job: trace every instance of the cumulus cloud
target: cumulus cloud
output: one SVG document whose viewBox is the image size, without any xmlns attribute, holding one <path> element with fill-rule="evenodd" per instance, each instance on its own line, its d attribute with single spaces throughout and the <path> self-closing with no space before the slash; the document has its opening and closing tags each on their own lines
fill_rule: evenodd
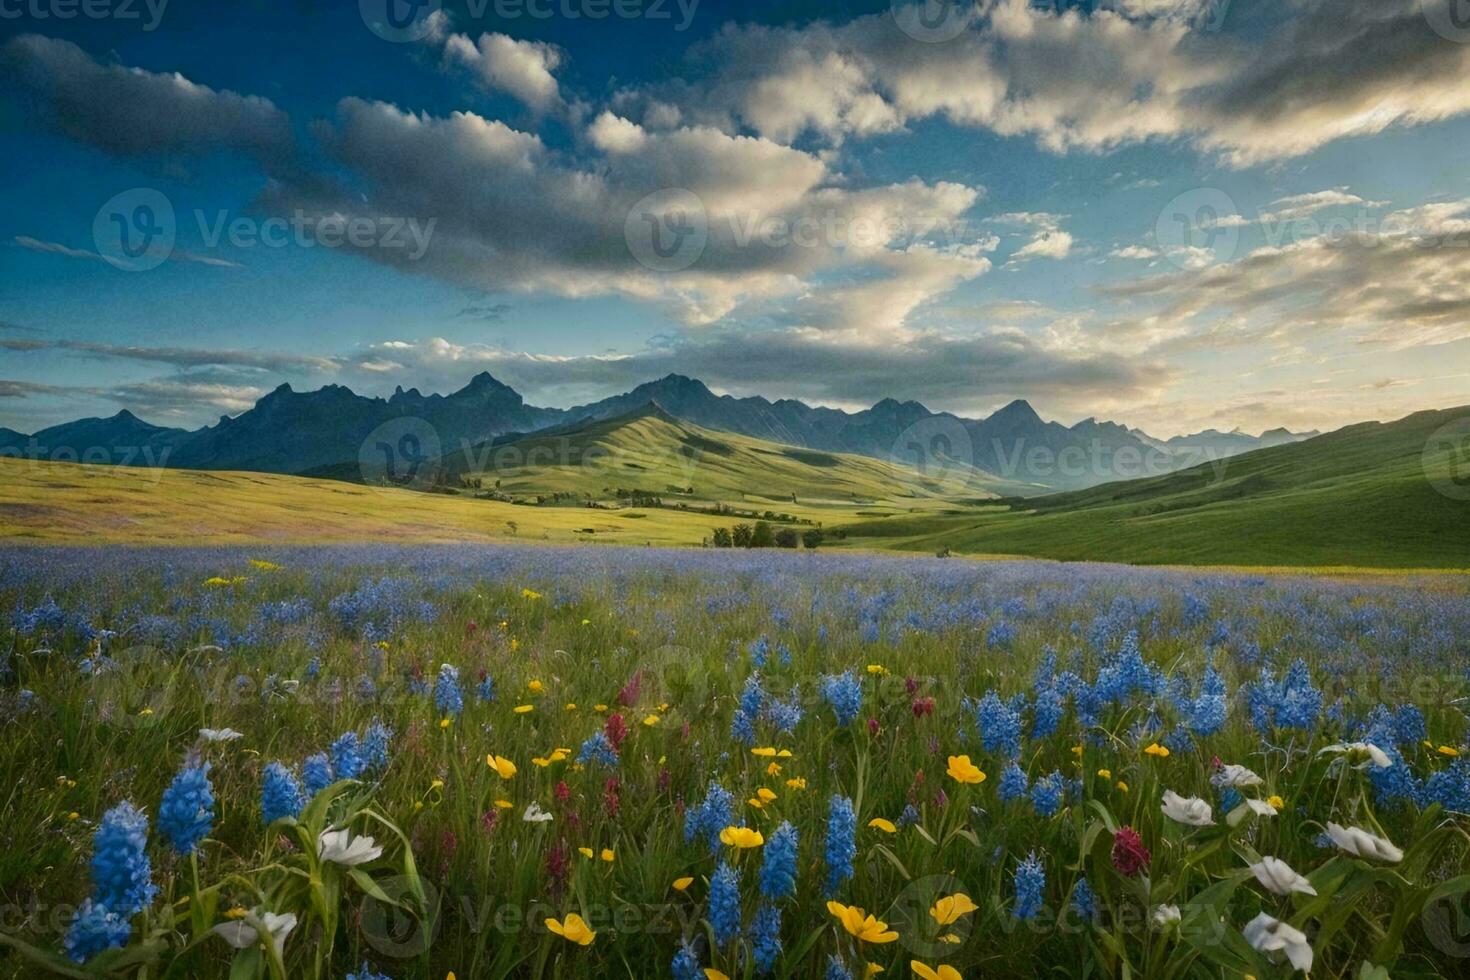
<svg viewBox="0 0 1470 980">
<path fill-rule="evenodd" d="M 967 252 L 986 243 L 949 239 L 926 254 L 927 236 L 953 233 L 982 190 L 950 182 L 917 181 L 856 189 L 847 187 L 819 156 L 763 138 L 732 135 L 706 125 L 654 130 L 607 112 L 595 119 L 587 135 L 600 157 L 580 162 L 548 148 L 537 136 L 465 111 L 438 117 L 351 98 L 341 101 L 335 122 L 317 128 L 326 149 L 357 178 L 350 189 L 326 184 L 279 182 L 261 203 L 269 210 L 406 216 L 436 221 L 432 242 L 421 259 L 370 248 L 363 255 L 407 270 L 482 289 L 547 292 L 576 298 L 613 294 L 663 303 L 691 326 L 714 322 L 747 302 L 802 295 L 815 275 L 835 269 L 890 280 L 900 316 L 934 294 L 989 268 Z M 657 213 L 671 194 L 693 200 L 703 247 L 685 268 L 664 268 L 634 250 L 640 210 Z M 869 325 L 886 330 L 893 318 L 884 314 Z"/>
<path fill-rule="evenodd" d="M 1115 297 L 1159 303 L 1159 310 L 1146 318 L 1155 336 L 1205 336 L 1210 343 L 1290 343 L 1339 338 L 1393 349 L 1470 339 L 1470 198 L 1390 213 L 1372 227 L 1339 234 L 1320 234 L 1258 249 L 1233 262 L 1108 285 L 1102 291 Z"/>
<path fill-rule="evenodd" d="M 1462 82 L 1470 66 L 1470 47 L 1436 33 L 1425 11 L 1456 0 L 1383 0 L 1373 3 L 1304 0 L 1285 6 L 1270 0 L 1237 0 L 1229 8 L 1212 0 L 1123 0 L 1091 10 L 1030 4 L 1029 0 L 998 0 L 945 12 L 962 16 L 958 37 L 930 44 L 906 35 L 888 14 L 784 28 L 728 25 L 689 54 L 691 62 L 718 66 L 712 79 L 698 83 L 676 82 L 620 94 L 625 106 L 673 103 L 710 124 L 788 142 L 808 133 L 831 143 L 898 130 L 917 120 L 938 116 L 958 125 L 983 127 L 1003 135 L 1030 137 L 1052 152 L 1097 151 L 1153 140 L 1185 140 L 1237 167 L 1303 154 L 1336 139 L 1443 119 L 1470 111 L 1470 91 Z"/>
<path fill-rule="evenodd" d="M 471 71 L 478 82 L 487 89 L 506 92 L 536 111 L 545 111 L 563 104 L 554 71 L 562 64 L 563 54 L 556 46 L 544 43 L 518 40 L 501 33 L 483 33 L 476 42 L 465 34 L 451 34 L 444 38 L 444 59 L 447 64 L 463 66 Z"/>
<path fill-rule="evenodd" d="M 193 82 L 177 73 L 160 73 L 114 64 L 100 64 L 71 42 L 28 34 L 13 38 L 0 49 L 0 79 L 35 106 L 38 116 L 64 135 L 122 156 L 161 156 L 173 154 L 202 154 L 218 149 L 246 153 L 269 165 L 279 165 L 294 153 L 289 117 L 266 98 L 213 89 Z"/>
</svg>

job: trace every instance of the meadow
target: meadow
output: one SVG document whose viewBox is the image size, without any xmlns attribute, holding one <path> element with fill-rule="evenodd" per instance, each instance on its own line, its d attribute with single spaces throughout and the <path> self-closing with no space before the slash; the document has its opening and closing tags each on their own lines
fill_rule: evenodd
<svg viewBox="0 0 1470 980">
<path fill-rule="evenodd" d="M 275 978 L 718 977 L 1109 977 L 1459 977 L 1470 962 L 1470 764 L 1465 707 L 1470 668 L 1470 585 L 1462 576 L 1264 574 L 1025 561 L 982 562 L 857 554 L 493 545 L 255 546 L 245 547 L 0 548 L 0 723 L 5 800 L 0 855 L 0 975 Z"/>
</svg>

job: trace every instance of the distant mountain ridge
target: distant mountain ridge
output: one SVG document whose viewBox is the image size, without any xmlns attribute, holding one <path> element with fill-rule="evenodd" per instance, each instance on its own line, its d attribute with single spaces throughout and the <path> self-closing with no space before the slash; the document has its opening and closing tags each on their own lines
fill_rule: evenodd
<svg viewBox="0 0 1470 980">
<path fill-rule="evenodd" d="M 1086 419 L 1070 427 L 1042 419 L 1027 401 L 1017 399 L 982 420 L 931 411 L 919 402 L 885 399 L 858 413 L 808 405 L 800 400 L 716 395 L 701 381 L 675 373 L 637 386 L 629 392 L 567 409 L 529 406 L 515 390 L 482 371 L 460 390 L 444 395 L 399 388 L 388 398 L 364 396 L 338 384 L 300 393 L 284 384 L 262 397 L 251 409 L 195 431 L 150 425 L 125 410 L 107 419 L 84 419 L 47 428 L 30 436 L 0 429 L 0 453 L 88 462 L 295 474 L 350 470 L 368 438 L 383 425 L 401 420 L 422 420 L 437 439 L 438 456 L 510 436 L 627 414 L 652 402 L 673 417 L 701 427 L 814 450 L 862 455 L 906 465 L 925 473 L 962 463 L 1040 492 L 1082 488 L 1113 480 L 1171 472 L 1206 460 L 1311 437 L 1276 428 L 1257 437 L 1238 432 L 1208 431 L 1161 441 L 1115 422 Z"/>
</svg>

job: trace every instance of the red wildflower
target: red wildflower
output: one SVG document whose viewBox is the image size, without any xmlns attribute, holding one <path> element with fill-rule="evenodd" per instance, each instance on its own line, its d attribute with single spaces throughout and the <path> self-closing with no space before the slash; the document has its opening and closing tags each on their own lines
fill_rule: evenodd
<svg viewBox="0 0 1470 980">
<path fill-rule="evenodd" d="M 625 707 L 630 707 L 637 703 L 641 692 L 642 670 L 639 668 L 620 691 L 617 697 L 617 702 Z"/>
<path fill-rule="evenodd" d="M 568 784 L 563 780 L 559 780 L 554 788 L 554 795 L 558 802 L 565 803 L 570 800 L 571 794 Z"/>
<path fill-rule="evenodd" d="M 878 735 L 880 728 L 880 723 L 876 717 L 870 717 L 868 721 L 868 728 L 870 735 L 874 736 Z"/>
<path fill-rule="evenodd" d="M 610 817 L 616 818 L 620 807 L 620 781 L 615 777 L 606 779 L 603 796 L 604 808 Z"/>
<path fill-rule="evenodd" d="M 624 718 L 619 712 L 609 716 L 605 722 L 604 733 L 615 750 L 620 750 L 628 731 Z"/>
<path fill-rule="evenodd" d="M 910 676 L 905 678 L 905 687 L 908 694 L 912 695 L 916 694 L 919 689 L 919 682 L 914 678 Z"/>
<path fill-rule="evenodd" d="M 551 883 L 551 890 L 554 895 L 560 895 L 564 888 L 570 870 L 569 851 L 564 842 L 558 840 L 549 850 L 547 856 L 547 870 Z"/>
<path fill-rule="evenodd" d="M 1116 869 L 1127 877 L 1133 877 L 1148 865 L 1151 855 L 1138 833 L 1128 826 L 1124 826 L 1115 833 L 1111 859 Z"/>
<path fill-rule="evenodd" d="M 933 697 L 925 697 L 921 698 L 915 698 L 912 702 L 912 711 L 915 718 L 921 718 L 933 713 L 935 706 L 935 701 Z"/>
</svg>

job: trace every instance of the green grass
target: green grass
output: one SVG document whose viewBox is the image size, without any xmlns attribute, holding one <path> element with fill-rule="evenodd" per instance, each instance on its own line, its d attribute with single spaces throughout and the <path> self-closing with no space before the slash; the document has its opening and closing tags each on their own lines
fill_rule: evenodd
<svg viewBox="0 0 1470 980">
<path fill-rule="evenodd" d="M 913 469 L 863 456 L 820 452 L 703 428 L 673 417 L 654 405 L 617 418 L 577 424 L 455 454 L 444 461 L 451 474 L 481 478 L 488 487 L 498 480 L 502 491 L 514 497 L 570 493 L 586 499 L 611 500 L 618 489 L 661 495 L 669 502 L 703 506 L 721 502 L 739 508 L 836 512 L 859 507 L 884 513 L 951 500 L 957 495 L 986 496 L 988 483 L 1007 486 L 978 471 L 967 470 L 949 480 L 929 478 Z M 694 493 L 675 493 L 673 488 L 691 488 Z"/>
<path fill-rule="evenodd" d="M 685 815 L 716 781 L 734 794 L 734 819 L 770 837 L 784 820 L 800 831 L 795 893 L 780 900 L 784 951 L 771 976 L 817 980 L 834 953 L 859 977 L 866 961 L 906 978 L 911 960 L 950 964 L 964 976 L 1134 976 L 1144 980 L 1291 976 L 1245 945 L 1239 930 L 1263 910 L 1310 933 L 1316 977 L 1356 976 L 1366 960 L 1400 978 L 1460 975 L 1454 935 L 1433 930 L 1468 888 L 1466 817 L 1374 799 L 1366 776 L 1319 752 L 1353 732 L 1338 721 L 1262 734 L 1252 726 L 1241 687 L 1260 677 L 1252 646 L 1303 656 L 1329 704 L 1341 694 L 1350 718 L 1410 697 L 1424 710 L 1426 740 L 1402 745 L 1405 762 L 1422 779 L 1454 765 L 1436 746 L 1464 747 L 1463 685 L 1425 687 L 1463 673 L 1451 631 L 1466 622 L 1466 583 L 1452 579 L 1430 600 L 1418 581 L 1376 586 L 1030 564 L 1003 567 L 847 558 L 807 562 L 797 576 L 730 552 L 681 557 L 642 550 L 565 563 L 550 549 L 421 549 L 383 551 L 295 549 L 47 554 L 0 553 L 0 606 L 30 610 L 49 598 L 120 634 L 104 648 L 114 666 L 88 673 L 93 644 L 73 629 L 7 630 L 9 662 L 32 701 L 0 691 L 0 705 L 14 720 L 0 744 L 0 768 L 8 777 L 0 901 L 12 913 L 0 933 L 0 976 L 33 979 L 61 943 L 72 909 L 91 889 L 92 838 L 102 814 L 124 798 L 147 810 L 154 901 L 131 921 L 147 978 L 261 978 L 263 964 L 211 935 L 233 906 L 299 915 L 280 978 L 339 980 L 365 960 L 394 980 L 664 977 L 682 938 L 701 942 L 701 964 L 750 980 L 748 939 L 710 950 L 710 884 L 722 860 L 740 868 L 743 921 L 758 907 L 762 848 L 739 852 L 684 839 Z M 1034 695 L 1032 675 L 1054 647 L 1091 682 L 1122 636 L 1098 652 L 1069 626 L 1117 616 L 1120 599 L 1154 669 L 1198 684 L 1217 619 L 1233 634 L 1211 657 L 1229 690 L 1229 720 L 1164 756 L 1145 751 L 1181 721 L 1171 698 L 1132 697 L 1085 724 L 1070 707 L 1054 733 L 1026 738 L 1016 761 L 1030 779 L 1079 780 L 1054 815 L 998 793 L 1011 753 L 988 745 L 971 703 L 988 693 Z M 266 763 L 292 766 L 377 718 L 395 730 L 386 767 L 313 803 L 309 829 L 262 823 L 258 801 Z M 896 943 L 856 945 L 827 910 L 825 839 L 832 796 L 849 798 L 857 818 L 852 878 L 838 881 L 834 898 L 874 913 L 901 935 Z M 160 829 L 164 791 L 191 751 L 211 762 L 215 819 L 196 862 L 175 854 Z M 780 759 L 756 755 L 730 737 L 735 708 L 752 675 L 770 698 L 802 705 L 804 716 L 788 735 L 760 717 L 755 745 L 790 750 Z M 353 875 L 312 860 L 317 832 L 330 821 L 374 837 L 384 853 Z M 1395 866 L 1348 858 L 1314 843 L 1328 820 L 1371 828 L 1407 852 Z M 1230 820 L 1211 781 L 1213 758 L 1250 767 L 1263 782 L 1241 792 L 1258 802 L 1280 796 L 1280 812 Z M 337 612 L 341 596 L 378 593 L 385 576 L 433 606 L 393 621 L 391 601 L 365 599 L 364 618 L 390 630 L 379 643 Z M 1319 898 L 1272 896 L 1246 870 L 1261 855 L 1276 856 L 1313 881 Z M 578 747 L 618 713 L 628 729 L 616 768 L 574 763 Z M 1015 920 L 1016 868 L 1033 852 L 1045 868 L 1044 916 Z M 1134 827 L 1153 855 L 1145 876 L 1115 871 L 1110 847 L 1118 825 Z M 820 693 L 822 676 L 851 670 L 862 692 L 861 711 L 843 724 Z M 458 667 L 465 710 L 450 720 L 412 680 L 433 682 L 442 662 Z M 1210 802 L 1214 824 L 1186 827 L 1160 812 L 1165 789 Z M 584 914 L 599 934 L 586 948 L 546 933 L 543 920 Z M 928 914 L 935 898 L 960 891 L 978 907 L 946 930 Z M 304 604 L 309 613 L 222 644 L 283 603 Z M 1084 874 L 1103 913 L 1094 924 L 1066 910 Z M 1179 904 L 1185 924 L 1163 935 L 1146 923 L 1158 903 Z M 989 778 L 964 784 L 947 775 L 949 755 L 967 754 Z M 203 726 L 241 731 L 240 741 L 199 744 Z M 751 643 L 769 636 L 771 657 L 758 675 Z M 486 766 L 488 752 L 513 760 L 511 779 Z M 521 820 L 531 802 L 555 815 L 549 824 Z M 1209 616 L 1190 616 L 1184 592 L 1208 602 Z M 861 619 L 878 611 L 886 626 L 867 639 Z M 495 683 L 493 702 L 474 693 L 481 672 Z M 1015 633 L 993 642 L 990 625 L 1004 619 Z M 385 930 L 382 902 L 405 909 Z M 434 923 L 420 952 L 414 920 Z M 1363 616 L 1396 629 L 1359 633 Z M 914 699 L 933 698 L 932 714 L 914 711 Z M 194 625 L 170 636 L 158 621 Z"/>
<path fill-rule="evenodd" d="M 1470 568 L 1470 503 L 1440 491 L 1463 473 L 1447 446 L 1424 456 L 1429 437 L 1470 409 L 1419 413 L 1397 422 L 1356 425 L 1300 444 L 1265 449 L 1164 476 L 1037 498 L 983 499 L 971 485 L 957 485 L 867 457 L 820 453 L 699 428 L 654 410 L 544 433 L 448 460 L 456 474 L 475 474 L 519 502 L 567 494 L 557 506 L 529 506 L 476 498 L 473 492 L 427 493 L 318 479 L 261 474 L 128 469 L 0 459 L 0 539 L 44 543 L 206 543 L 372 541 L 480 541 L 513 538 L 553 542 L 593 541 L 664 546 L 699 545 L 712 531 L 769 511 L 821 525 L 830 532 L 825 547 L 1140 563 L 1315 568 Z M 663 507 L 628 507 L 616 497 L 618 489 L 661 496 Z M 720 506 L 736 514 L 698 513 Z"/>
<path fill-rule="evenodd" d="M 1071 560 L 1103 560 L 1135 563 L 1264 566 L 1358 566 L 1392 568 L 1470 568 L 1470 503 L 1445 494 L 1435 487 L 1453 477 L 1458 461 L 1446 447 L 1424 458 L 1427 441 L 1442 426 L 1470 414 L 1470 408 L 1418 413 L 1396 422 L 1357 424 L 1303 443 L 1260 450 L 1160 477 L 1108 484 L 1085 490 L 978 508 L 964 514 L 917 515 L 846 525 L 850 540 L 890 549 L 1035 556 Z"/>
</svg>

